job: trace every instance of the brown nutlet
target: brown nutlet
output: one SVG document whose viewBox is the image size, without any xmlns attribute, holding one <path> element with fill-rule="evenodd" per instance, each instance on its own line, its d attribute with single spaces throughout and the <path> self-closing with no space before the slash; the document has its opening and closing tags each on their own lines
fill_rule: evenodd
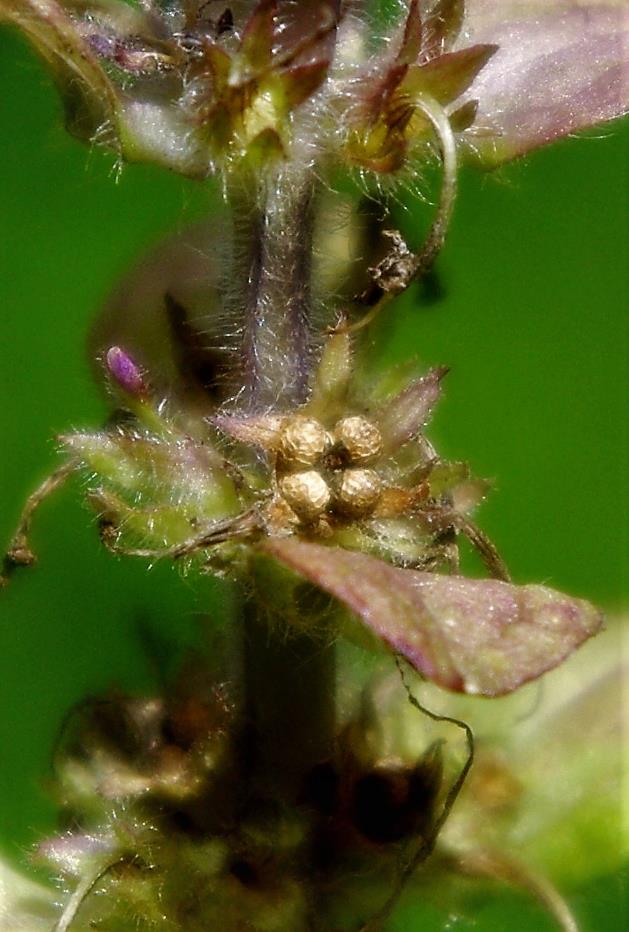
<svg viewBox="0 0 629 932">
<path fill-rule="evenodd" d="M 356 415 L 343 418 L 336 425 L 334 431 L 334 438 L 342 447 L 346 453 L 349 464 L 357 466 L 364 466 L 372 463 L 379 458 L 382 453 L 383 445 L 381 433 L 376 426 L 362 416 Z"/>
<path fill-rule="evenodd" d="M 382 495 L 382 481 L 376 472 L 369 469 L 345 469 L 342 475 L 340 484 L 335 497 L 336 508 L 343 514 L 356 518 L 366 517 L 374 511 Z"/>
<path fill-rule="evenodd" d="M 282 496 L 298 517 L 305 521 L 312 521 L 319 517 L 327 508 L 331 500 L 331 492 L 324 478 L 316 470 L 309 470 L 286 475 L 279 481 L 279 489 Z"/>
<path fill-rule="evenodd" d="M 331 443 L 329 435 L 321 423 L 315 419 L 300 415 L 295 415 L 286 418 L 279 433 L 278 444 L 278 452 L 280 463 L 285 469 L 293 469 L 306 466 L 315 466 L 328 449 Z"/>
</svg>

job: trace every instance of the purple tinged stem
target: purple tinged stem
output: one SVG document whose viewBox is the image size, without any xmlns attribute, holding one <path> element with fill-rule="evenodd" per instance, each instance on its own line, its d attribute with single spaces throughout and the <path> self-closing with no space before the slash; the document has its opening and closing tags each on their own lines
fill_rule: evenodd
<svg viewBox="0 0 629 932">
<path fill-rule="evenodd" d="M 254 203 L 241 192 L 230 192 L 237 244 L 233 274 L 234 281 L 245 281 L 245 286 L 235 297 L 243 319 L 242 363 L 243 369 L 244 405 L 250 412 L 290 410 L 306 400 L 310 357 L 312 210 L 313 189 L 310 181 L 291 177 L 281 171 L 270 183 L 261 204 Z"/>
</svg>

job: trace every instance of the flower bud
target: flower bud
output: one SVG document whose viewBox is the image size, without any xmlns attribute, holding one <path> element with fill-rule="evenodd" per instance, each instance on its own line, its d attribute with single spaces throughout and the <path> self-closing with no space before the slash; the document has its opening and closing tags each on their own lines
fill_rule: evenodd
<svg viewBox="0 0 629 932">
<path fill-rule="evenodd" d="M 105 360 L 108 371 L 120 388 L 128 394 L 137 398 L 145 397 L 148 393 L 148 387 L 140 368 L 125 350 L 117 346 L 112 346 L 107 352 Z"/>
<path fill-rule="evenodd" d="M 339 511 L 349 516 L 357 518 L 366 517 L 373 512 L 382 494 L 382 482 L 377 473 L 369 469 L 348 469 L 343 472 L 340 486 L 335 497 L 335 504 Z"/>
<path fill-rule="evenodd" d="M 280 492 L 286 501 L 297 515 L 305 521 L 312 521 L 321 515 L 329 505 L 331 498 L 330 490 L 326 482 L 318 472 L 311 470 L 285 476 L 279 483 Z"/>
<path fill-rule="evenodd" d="M 349 416 L 338 422 L 334 431 L 335 439 L 340 443 L 347 454 L 348 460 L 352 465 L 363 466 L 374 462 L 382 454 L 382 439 L 380 430 L 363 417 L 359 416 Z"/>
</svg>

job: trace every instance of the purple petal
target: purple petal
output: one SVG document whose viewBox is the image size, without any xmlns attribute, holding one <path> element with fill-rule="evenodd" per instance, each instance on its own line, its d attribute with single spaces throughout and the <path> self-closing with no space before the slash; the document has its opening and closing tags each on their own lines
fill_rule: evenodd
<svg viewBox="0 0 629 932">
<path fill-rule="evenodd" d="M 413 381 L 401 392 L 391 400 L 378 416 L 378 420 L 383 439 L 384 448 L 389 452 L 393 452 L 414 437 L 418 435 L 428 420 L 441 394 L 440 382 L 448 371 L 448 367 L 440 367 L 430 371 L 426 376 Z"/>
<path fill-rule="evenodd" d="M 468 95 L 480 103 L 475 127 L 468 133 L 468 140 L 483 162 L 494 166 L 562 136 L 623 115 L 629 108 L 629 10 L 624 3 L 580 3 L 552 0 L 543 5 L 525 0 L 498 3 L 493 0 L 468 0 L 464 43 L 496 43 L 500 48 L 472 84 Z"/>
<path fill-rule="evenodd" d="M 225 344 L 223 307 L 219 287 L 221 245 L 225 219 L 219 212 L 211 226 L 204 222 L 166 239 L 135 266 L 118 284 L 97 318 L 88 340 L 88 353 L 90 360 L 103 357 L 111 345 L 122 346 L 132 358 L 141 359 L 146 371 L 151 374 L 151 388 L 156 395 L 168 395 L 174 404 L 206 414 L 216 409 L 217 403 L 237 392 L 238 361 Z"/>
<path fill-rule="evenodd" d="M 538 585 L 518 586 L 495 580 L 478 580 L 396 568 L 365 554 L 291 540 L 268 540 L 264 550 L 340 600 L 392 649 L 401 654 L 422 674 L 447 689 L 486 696 L 504 695 L 561 663 L 580 644 L 599 630 L 603 621 L 598 610 L 586 602 Z"/>
</svg>

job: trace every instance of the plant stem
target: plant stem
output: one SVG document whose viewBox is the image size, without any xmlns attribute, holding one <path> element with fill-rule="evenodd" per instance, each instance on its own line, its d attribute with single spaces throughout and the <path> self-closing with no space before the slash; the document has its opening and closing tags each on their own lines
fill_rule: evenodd
<svg viewBox="0 0 629 932">
<path fill-rule="evenodd" d="M 311 179 L 298 176 L 295 171 L 283 168 L 266 180 L 254 196 L 246 185 L 228 187 L 227 196 L 233 215 L 235 240 L 230 287 L 239 289 L 234 298 L 238 315 L 243 322 L 242 344 L 243 394 L 238 401 L 248 410 L 285 410 L 304 402 L 306 396 L 309 359 L 311 292 L 310 286 L 313 216 L 313 184 Z"/>
<path fill-rule="evenodd" d="M 335 732 L 335 652 L 333 643 L 323 640 L 319 624 L 317 634 L 313 635 L 303 630 L 287 633 L 273 627 L 273 621 L 257 599 L 251 597 L 245 601 L 243 610 L 244 628 L 244 668 L 246 733 L 245 748 L 245 766 L 257 790 L 294 802 L 303 786 L 304 778 L 315 765 L 329 759 L 333 752 Z"/>
<path fill-rule="evenodd" d="M 244 389 L 237 403 L 247 411 L 289 411 L 306 401 L 310 364 L 311 276 L 314 186 L 312 178 L 292 168 L 281 167 L 257 186 L 251 179 L 231 183 L 226 192 L 234 223 L 234 244 L 228 284 L 242 328 L 241 347 Z M 260 580 L 260 588 L 242 597 L 242 659 L 244 718 L 243 766 L 254 792 L 294 802 L 309 769 L 332 755 L 335 723 L 335 649 L 323 641 L 320 622 L 315 635 L 309 633 L 303 618 L 311 611 L 307 599 L 294 606 L 300 629 L 285 630 L 273 617 L 277 602 L 274 580 Z"/>
</svg>

